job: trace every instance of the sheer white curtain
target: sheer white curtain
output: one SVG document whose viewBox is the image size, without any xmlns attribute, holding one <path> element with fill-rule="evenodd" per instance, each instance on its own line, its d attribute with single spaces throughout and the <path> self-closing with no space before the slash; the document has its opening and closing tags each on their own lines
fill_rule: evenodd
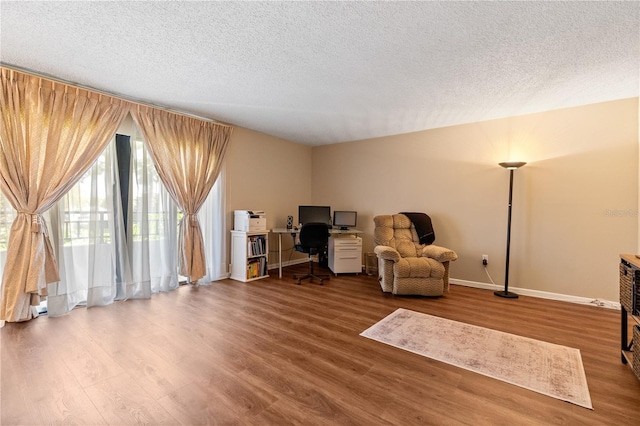
<svg viewBox="0 0 640 426">
<path fill-rule="evenodd" d="M 203 234 L 206 266 L 206 275 L 198 282 L 205 283 L 226 278 L 228 278 L 226 232 L 226 186 L 225 182 L 226 168 L 224 164 L 216 181 L 198 215 Z"/>
<path fill-rule="evenodd" d="M 124 298 L 123 286 L 130 278 L 120 202 L 115 147 L 113 141 L 89 170 L 71 190 L 47 212 L 50 226 L 50 236 L 59 268 L 60 282 L 49 284 L 48 289 L 47 307 L 49 314 L 53 316 L 65 314 L 78 305 L 99 306 L 110 304 L 118 298 Z"/>
<path fill-rule="evenodd" d="M 133 282 L 127 290 L 127 298 L 148 298 L 154 293 L 173 290 L 178 287 L 177 256 L 178 209 L 160 180 L 140 132 L 135 128 L 131 140 L 131 167 L 128 224 L 128 245 L 132 266 Z"/>
</svg>

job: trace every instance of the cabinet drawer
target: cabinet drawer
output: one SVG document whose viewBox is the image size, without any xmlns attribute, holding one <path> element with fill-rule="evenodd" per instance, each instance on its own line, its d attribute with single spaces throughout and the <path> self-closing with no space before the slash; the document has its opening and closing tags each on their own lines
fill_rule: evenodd
<svg viewBox="0 0 640 426">
<path fill-rule="evenodd" d="M 345 252 L 341 251 L 341 252 L 336 251 L 335 254 L 335 259 L 340 261 L 344 261 L 357 260 L 359 265 L 360 263 L 361 265 L 361 251 L 353 251 L 349 252 L 349 251 Z"/>
<path fill-rule="evenodd" d="M 334 261 L 331 268 L 334 273 L 357 273 L 361 272 L 362 267 L 361 263 L 361 253 L 344 254 L 340 254 L 336 253 L 335 256 Z"/>
<path fill-rule="evenodd" d="M 362 245 L 362 239 L 360 238 L 335 238 L 334 245 L 337 250 L 337 248 L 348 247 L 361 247 Z"/>
<path fill-rule="evenodd" d="M 334 250 L 336 254 L 341 253 L 361 253 L 361 247 L 359 246 L 335 246 Z"/>
</svg>

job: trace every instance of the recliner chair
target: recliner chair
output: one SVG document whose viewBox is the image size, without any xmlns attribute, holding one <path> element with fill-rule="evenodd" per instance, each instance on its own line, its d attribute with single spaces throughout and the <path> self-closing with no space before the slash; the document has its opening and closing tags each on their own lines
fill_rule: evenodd
<svg viewBox="0 0 640 426">
<path fill-rule="evenodd" d="M 299 243 L 295 245 L 296 251 L 307 253 L 309 254 L 309 266 L 308 273 L 303 275 L 298 274 L 292 275 L 299 285 L 301 280 L 309 278 L 311 282 L 314 278 L 318 279 L 320 284 L 323 284 L 324 279 L 331 279 L 329 274 L 314 274 L 312 255 L 321 254 L 326 252 L 328 244 L 329 233 L 328 224 L 321 222 L 311 222 L 303 224 L 300 230 Z"/>
<path fill-rule="evenodd" d="M 404 214 L 382 215 L 374 217 L 374 241 L 376 245 L 374 251 L 378 258 L 378 269 L 379 281 L 383 292 L 389 292 L 400 295 L 442 296 L 449 288 L 449 262 L 457 260 L 457 255 L 454 251 L 440 246 L 420 244 L 417 232 L 411 220 Z"/>
</svg>

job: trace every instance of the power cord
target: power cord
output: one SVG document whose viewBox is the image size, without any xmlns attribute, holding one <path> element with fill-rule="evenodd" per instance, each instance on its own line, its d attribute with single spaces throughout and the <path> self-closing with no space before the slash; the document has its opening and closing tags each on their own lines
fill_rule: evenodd
<svg viewBox="0 0 640 426">
<path fill-rule="evenodd" d="M 484 265 L 484 269 L 490 281 L 493 285 L 496 285 L 489 273 L 487 267 L 487 265 Z"/>
</svg>

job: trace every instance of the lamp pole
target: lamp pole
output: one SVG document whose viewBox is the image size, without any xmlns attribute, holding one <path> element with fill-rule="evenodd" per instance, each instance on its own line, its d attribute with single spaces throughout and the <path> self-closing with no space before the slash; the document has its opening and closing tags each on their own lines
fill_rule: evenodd
<svg viewBox="0 0 640 426">
<path fill-rule="evenodd" d="M 511 227 L 512 209 L 513 182 L 514 172 L 517 168 L 524 166 L 527 162 L 517 162 L 511 161 L 509 162 L 505 162 L 499 163 L 499 165 L 509 170 L 510 177 L 509 182 L 508 214 L 507 236 L 505 270 L 505 276 L 504 280 L 505 284 L 503 291 L 495 291 L 494 294 L 500 297 L 513 299 L 518 298 L 518 294 L 508 291 L 509 272 L 510 250 Z"/>
</svg>

